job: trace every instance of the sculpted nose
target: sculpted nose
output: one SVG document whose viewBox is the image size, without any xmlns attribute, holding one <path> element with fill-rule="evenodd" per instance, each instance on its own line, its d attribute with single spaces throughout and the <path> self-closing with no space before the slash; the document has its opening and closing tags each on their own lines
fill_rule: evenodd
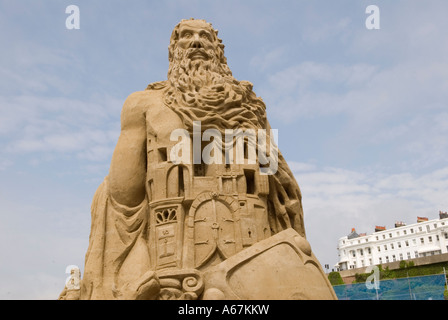
<svg viewBox="0 0 448 320">
<path fill-rule="evenodd" d="M 198 34 L 195 34 L 192 40 L 190 47 L 192 48 L 199 49 L 203 47 L 202 45 Z"/>
</svg>

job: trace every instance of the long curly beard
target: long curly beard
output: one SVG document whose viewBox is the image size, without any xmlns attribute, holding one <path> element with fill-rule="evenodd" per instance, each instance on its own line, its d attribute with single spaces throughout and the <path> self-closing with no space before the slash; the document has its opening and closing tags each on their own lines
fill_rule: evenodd
<svg viewBox="0 0 448 320">
<path fill-rule="evenodd" d="M 165 103 L 181 117 L 187 130 L 192 131 L 193 121 L 201 121 L 202 131 L 213 127 L 223 133 L 225 129 L 257 129 L 265 127 L 266 119 L 265 106 L 262 100 L 256 96 L 252 89 L 252 83 L 245 81 L 237 81 L 226 64 L 220 63 L 214 50 L 194 49 L 184 49 L 177 48 L 174 52 L 174 58 L 169 67 L 168 76 L 169 84 L 165 92 Z M 190 60 L 190 55 L 196 51 L 200 51 L 208 59 Z"/>
</svg>

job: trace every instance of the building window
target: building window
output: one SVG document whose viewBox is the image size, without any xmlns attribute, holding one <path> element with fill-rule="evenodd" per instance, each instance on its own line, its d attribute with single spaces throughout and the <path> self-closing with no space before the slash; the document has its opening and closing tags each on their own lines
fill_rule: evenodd
<svg viewBox="0 0 448 320">
<path fill-rule="evenodd" d="M 390 262 L 389 261 L 389 256 L 386 256 L 386 263 Z"/>
<path fill-rule="evenodd" d="M 194 176 L 205 176 L 206 166 L 205 168 L 205 163 L 201 162 L 203 163 L 198 164 L 194 164 Z"/>
<path fill-rule="evenodd" d="M 432 242 L 432 236 L 428 236 L 428 241 L 431 242 Z"/>
<path fill-rule="evenodd" d="M 382 235 L 383 239 L 385 239 L 385 235 L 384 234 Z"/>
<path fill-rule="evenodd" d="M 392 238 L 392 233 L 389 233 L 389 238 Z"/>
<path fill-rule="evenodd" d="M 254 170 L 243 169 L 246 181 L 246 193 L 249 194 L 254 194 L 255 192 L 255 179 Z M 280 197 L 280 194 L 279 195 Z"/>
<path fill-rule="evenodd" d="M 384 248 L 387 252 L 387 245 L 384 245 Z"/>
<path fill-rule="evenodd" d="M 148 192 L 149 202 L 151 202 L 154 197 L 154 186 L 153 179 L 150 179 L 148 182 L 148 190 L 149 188 Z"/>
<path fill-rule="evenodd" d="M 424 238 L 420 238 L 421 244 L 424 244 Z"/>
<path fill-rule="evenodd" d="M 415 252 L 415 258 L 418 258 L 419 256 L 418 252 L 416 250 Z"/>
<path fill-rule="evenodd" d="M 430 230 L 430 226 L 428 224 L 426 227 L 427 232 L 431 231 Z"/>
<path fill-rule="evenodd" d="M 404 235 L 408 234 L 407 233 L 407 230 L 403 230 Z"/>
<path fill-rule="evenodd" d="M 160 148 L 158 149 L 159 157 L 159 162 L 166 162 L 167 160 L 167 149 L 165 146 L 164 148 Z"/>
<path fill-rule="evenodd" d="M 396 243 L 398 244 L 398 248 L 401 248 L 401 242 Z"/>
<path fill-rule="evenodd" d="M 409 244 L 409 241 L 406 240 L 405 243 L 405 244 L 408 248 Z"/>
<path fill-rule="evenodd" d="M 378 252 L 381 252 L 381 249 L 379 245 L 377 248 Z"/>
<path fill-rule="evenodd" d="M 422 231 L 422 227 L 419 227 L 419 231 L 421 232 Z"/>
<path fill-rule="evenodd" d="M 379 258 L 379 262 L 381 265 L 382 261 L 382 257 Z"/>
<path fill-rule="evenodd" d="M 411 233 L 414 233 L 414 229 L 412 228 L 410 229 Z"/>
<path fill-rule="evenodd" d="M 399 255 L 399 259 L 400 261 L 403 260 L 403 255 L 401 252 Z"/>
<path fill-rule="evenodd" d="M 392 257 L 393 261 L 396 261 L 396 256 L 394 254 Z"/>
<path fill-rule="evenodd" d="M 367 248 L 368 255 L 369 254 L 371 254 L 371 248 Z"/>
<path fill-rule="evenodd" d="M 436 235 L 436 241 L 437 241 L 441 240 L 439 239 L 439 235 Z"/>
<path fill-rule="evenodd" d="M 435 223 L 434 226 L 434 228 L 437 228 L 437 223 Z"/>
<path fill-rule="evenodd" d="M 407 259 L 410 259 L 411 257 L 411 256 L 410 252 L 407 252 Z"/>
<path fill-rule="evenodd" d="M 411 240 L 413 241 L 413 245 L 416 245 L 416 239 Z"/>
<path fill-rule="evenodd" d="M 394 244 L 392 242 L 390 245 L 391 249 L 394 249 Z"/>
<path fill-rule="evenodd" d="M 380 237 L 376 236 L 376 240 L 379 240 L 379 238 Z"/>
</svg>

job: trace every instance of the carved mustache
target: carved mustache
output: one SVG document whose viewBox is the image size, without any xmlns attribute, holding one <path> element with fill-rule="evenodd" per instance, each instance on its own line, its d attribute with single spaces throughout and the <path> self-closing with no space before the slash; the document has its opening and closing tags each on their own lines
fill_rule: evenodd
<svg viewBox="0 0 448 320">
<path fill-rule="evenodd" d="M 208 59 L 212 58 L 211 57 L 207 51 L 205 49 L 201 48 L 189 48 L 188 50 L 187 48 L 186 56 L 191 59 L 194 56 L 198 54 L 202 55 L 204 58 Z"/>
</svg>

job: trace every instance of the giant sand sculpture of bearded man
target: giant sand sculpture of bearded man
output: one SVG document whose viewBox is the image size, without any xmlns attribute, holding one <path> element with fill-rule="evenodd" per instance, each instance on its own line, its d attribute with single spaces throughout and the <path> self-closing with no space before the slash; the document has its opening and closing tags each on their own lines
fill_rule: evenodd
<svg viewBox="0 0 448 320">
<path fill-rule="evenodd" d="M 109 174 L 95 193 L 92 205 L 92 222 L 84 273 L 79 290 L 71 292 L 66 287 L 59 298 L 100 299 L 336 299 L 335 295 L 305 236 L 300 189 L 289 168 L 276 146 L 270 126 L 266 118 L 265 103 L 253 93 L 251 82 L 235 80 L 224 56 L 224 46 L 211 25 L 203 20 L 181 20 L 173 31 L 169 47 L 168 80 L 150 84 L 146 90 L 133 93 L 125 101 L 121 115 L 121 132 L 112 159 Z M 254 157 L 254 147 L 259 151 Z"/>
</svg>

